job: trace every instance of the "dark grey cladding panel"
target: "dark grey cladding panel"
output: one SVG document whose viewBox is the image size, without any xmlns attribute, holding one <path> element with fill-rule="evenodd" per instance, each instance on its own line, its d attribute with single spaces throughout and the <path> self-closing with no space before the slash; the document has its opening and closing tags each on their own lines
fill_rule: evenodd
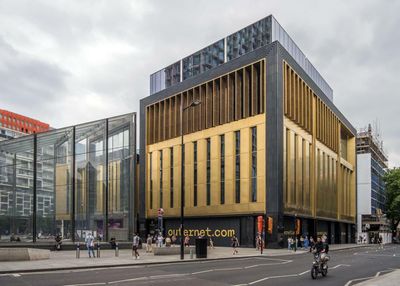
<svg viewBox="0 0 400 286">
<path fill-rule="evenodd" d="M 300 76 L 311 88 L 315 93 L 338 117 L 345 126 L 356 136 L 357 131 L 353 126 L 347 119 L 338 109 L 334 104 L 322 91 L 307 74 L 299 65 L 293 58 L 279 42 L 277 42 L 282 59 L 286 61 Z"/>
<path fill-rule="evenodd" d="M 146 137 L 145 130 L 146 132 L 145 123 L 145 106 L 141 101 L 140 108 L 140 136 L 139 141 L 140 139 L 139 162 L 139 192 L 140 198 L 138 203 L 139 209 L 139 225 L 145 222 L 145 175 L 146 165 L 145 154 L 145 150 L 144 146 L 146 146 Z M 140 229 L 141 233 L 142 231 L 141 227 Z"/>
</svg>

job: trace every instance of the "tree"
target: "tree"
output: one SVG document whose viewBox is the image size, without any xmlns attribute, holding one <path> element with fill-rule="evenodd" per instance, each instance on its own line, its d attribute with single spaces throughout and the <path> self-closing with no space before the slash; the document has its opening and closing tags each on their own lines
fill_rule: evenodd
<svg viewBox="0 0 400 286">
<path fill-rule="evenodd" d="M 400 168 L 394 168 L 389 170 L 388 170 L 383 179 L 385 183 L 386 187 L 386 197 L 387 197 L 386 201 L 387 217 L 391 220 L 392 224 L 392 230 L 396 230 L 400 222 Z"/>
</svg>

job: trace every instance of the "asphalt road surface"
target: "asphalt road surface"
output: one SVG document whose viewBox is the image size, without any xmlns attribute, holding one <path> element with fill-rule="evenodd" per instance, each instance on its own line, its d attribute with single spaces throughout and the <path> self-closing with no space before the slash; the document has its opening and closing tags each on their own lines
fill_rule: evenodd
<svg viewBox="0 0 400 286">
<path fill-rule="evenodd" d="M 85 286 L 108 285 L 122 286 L 133 285 L 172 285 L 176 286 L 215 285 L 305 285 L 343 285 L 350 286 L 372 277 L 382 275 L 400 267 L 400 245 L 388 245 L 382 250 L 372 247 L 354 249 L 331 252 L 331 259 L 329 263 L 329 271 L 327 277 L 318 276 L 318 280 L 311 280 L 310 270 L 313 259 L 312 254 L 303 254 L 274 257 L 261 257 L 243 258 L 214 261 L 202 261 L 142 266 L 130 266 L 114 268 L 75 270 L 33 273 L 24 273 L 0 275 L 0 285 L 5 286 L 68 286 Z"/>
</svg>

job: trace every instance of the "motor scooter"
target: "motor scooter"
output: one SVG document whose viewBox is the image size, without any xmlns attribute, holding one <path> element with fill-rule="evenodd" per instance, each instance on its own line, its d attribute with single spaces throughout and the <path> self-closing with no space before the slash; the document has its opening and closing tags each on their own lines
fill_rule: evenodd
<svg viewBox="0 0 400 286">
<path fill-rule="evenodd" d="M 328 262 L 330 258 L 327 254 L 323 252 L 317 253 L 317 251 L 315 250 L 313 250 L 314 260 L 311 270 L 311 275 L 312 279 L 316 279 L 318 275 L 319 274 L 320 274 L 324 277 L 327 275 L 328 271 Z"/>
</svg>

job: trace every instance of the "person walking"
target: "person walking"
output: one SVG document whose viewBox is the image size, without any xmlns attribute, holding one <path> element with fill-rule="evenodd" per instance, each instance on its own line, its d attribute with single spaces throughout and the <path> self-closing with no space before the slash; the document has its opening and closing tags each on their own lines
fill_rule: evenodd
<svg viewBox="0 0 400 286">
<path fill-rule="evenodd" d="M 233 235 L 232 239 L 233 255 L 237 254 L 238 252 L 237 247 L 239 246 L 239 242 L 237 237 L 235 236 L 237 235 Z"/>
<path fill-rule="evenodd" d="M 88 252 L 89 258 L 91 258 L 91 253 L 93 256 L 93 258 L 95 258 L 94 247 L 94 237 L 92 233 L 89 233 L 86 235 L 85 242 Z"/>
<path fill-rule="evenodd" d="M 149 233 L 146 241 L 146 253 L 148 253 L 152 252 L 152 238 L 150 234 Z"/>
<path fill-rule="evenodd" d="M 381 235 L 380 235 L 378 239 L 379 247 L 379 249 L 383 249 L 383 239 Z"/>
<path fill-rule="evenodd" d="M 140 238 L 137 233 L 135 233 L 133 238 L 132 247 L 132 256 L 134 255 L 136 260 L 137 259 L 141 257 L 140 256 L 138 252 L 139 245 L 140 243 Z"/>
<path fill-rule="evenodd" d="M 214 243 L 212 237 L 210 236 L 209 238 L 210 248 L 214 249 Z"/>
</svg>

